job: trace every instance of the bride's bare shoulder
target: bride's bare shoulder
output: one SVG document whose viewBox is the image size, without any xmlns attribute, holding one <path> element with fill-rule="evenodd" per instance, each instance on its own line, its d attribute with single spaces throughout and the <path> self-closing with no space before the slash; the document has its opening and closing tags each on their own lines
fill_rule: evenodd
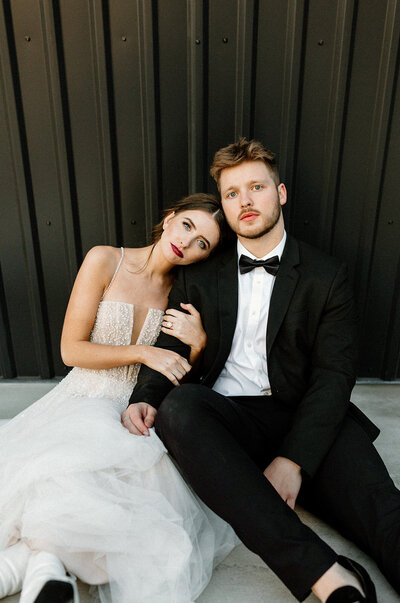
<svg viewBox="0 0 400 603">
<path fill-rule="evenodd" d="M 87 267 L 98 270 L 103 270 L 107 272 L 116 270 L 114 269 L 121 257 L 121 249 L 116 247 L 99 245 L 92 248 L 86 254 L 83 264 Z"/>
</svg>

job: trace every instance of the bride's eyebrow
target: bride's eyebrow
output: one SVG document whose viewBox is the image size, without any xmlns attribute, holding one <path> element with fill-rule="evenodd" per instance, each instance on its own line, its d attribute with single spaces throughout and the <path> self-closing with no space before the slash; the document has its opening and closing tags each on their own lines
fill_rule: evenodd
<svg viewBox="0 0 400 603">
<path fill-rule="evenodd" d="M 197 229 L 195 225 L 191 219 L 187 217 L 183 218 L 190 223 L 194 230 L 198 230 Z M 210 243 L 207 238 L 202 235 L 200 235 L 201 237 L 206 243 L 209 249 L 211 247 Z"/>
</svg>

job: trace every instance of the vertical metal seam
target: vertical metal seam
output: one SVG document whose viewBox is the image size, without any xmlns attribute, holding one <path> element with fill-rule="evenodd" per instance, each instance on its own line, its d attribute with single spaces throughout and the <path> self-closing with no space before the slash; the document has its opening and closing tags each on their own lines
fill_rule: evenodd
<svg viewBox="0 0 400 603">
<path fill-rule="evenodd" d="M 146 237 L 150 239 L 153 226 L 158 212 L 157 191 L 156 162 L 157 157 L 156 150 L 155 119 L 154 69 L 152 24 L 151 13 L 152 8 L 150 0 L 136 0 L 136 4 L 138 19 L 139 72 L 140 84 L 142 136 L 143 161 L 144 172 Z"/>
<path fill-rule="evenodd" d="M 203 113 L 202 90 L 201 83 L 203 79 L 203 56 L 202 49 L 204 46 L 204 39 L 198 37 L 198 32 L 203 30 L 203 25 L 201 0 L 186 0 L 187 27 L 187 107 L 188 129 L 188 192 L 191 194 L 196 192 L 202 188 L 203 172 L 203 149 L 204 145 L 203 134 Z"/>
<path fill-rule="evenodd" d="M 196 107 L 197 103 L 196 76 L 196 51 L 195 44 L 197 23 L 196 22 L 196 9 L 195 0 L 186 0 L 187 32 L 187 104 L 188 126 L 188 188 L 190 194 L 196 191 L 197 182 L 196 173 L 196 164 L 197 152 L 196 154 L 197 138 Z"/>
<path fill-rule="evenodd" d="M 104 44 L 101 11 L 101 5 L 94 0 L 88 0 L 91 45 L 92 49 L 94 82 L 95 86 L 94 94 L 96 113 L 96 119 L 98 138 L 98 149 L 100 164 L 102 168 L 100 172 L 102 205 L 104 209 L 103 216 L 107 219 L 104 223 L 104 232 L 106 240 L 110 245 L 116 245 L 116 228 L 113 197 L 113 176 L 111 170 L 111 155 L 109 129 L 107 88 L 105 72 Z M 101 50 L 103 51 L 103 61 L 100 60 Z"/>
<path fill-rule="evenodd" d="M 323 171 L 323 187 L 321 199 L 321 205 L 323 212 L 319 244 L 329 252 L 332 246 L 334 223 L 334 213 L 338 180 L 339 155 L 343 139 L 343 124 L 345 103 L 348 92 L 346 88 L 347 75 L 349 67 L 349 57 L 352 17 L 355 9 L 354 0 L 343 0 L 337 3 L 331 70 L 330 86 L 325 135 Z"/>
<path fill-rule="evenodd" d="M 254 0 L 237 0 L 236 9 L 236 54 L 235 58 L 236 68 L 235 97 L 235 115 L 234 136 L 236 141 L 242 135 L 249 136 L 250 129 L 251 89 L 251 62 L 249 66 L 249 58 L 252 54 L 248 50 L 251 40 L 249 40 L 250 35 L 250 31 L 252 31 L 254 7 L 248 4 Z"/>
<path fill-rule="evenodd" d="M 64 131 L 59 82 L 60 81 L 57 62 L 57 55 L 55 44 L 54 20 L 51 0 L 43 0 L 40 7 L 43 37 L 43 46 L 50 112 L 51 130 L 54 147 L 56 173 L 61 213 L 63 222 L 61 226 L 66 244 L 66 257 L 69 274 L 69 280 L 72 287 L 77 270 L 77 256 L 75 243 L 73 219 L 70 200 L 71 196 L 68 174 Z"/>
<path fill-rule="evenodd" d="M 297 0 L 288 3 L 286 19 L 286 37 L 283 76 L 281 115 L 281 124 L 279 168 L 289 189 L 293 182 L 293 176 L 295 169 L 295 151 L 298 126 L 299 108 L 298 99 L 301 91 L 300 84 L 301 42 L 301 35 L 304 24 L 304 15 L 302 3 Z M 289 223 L 293 214 L 294 203 L 290 203 L 289 208 Z M 291 200 L 294 201 L 294 193 Z"/>
</svg>

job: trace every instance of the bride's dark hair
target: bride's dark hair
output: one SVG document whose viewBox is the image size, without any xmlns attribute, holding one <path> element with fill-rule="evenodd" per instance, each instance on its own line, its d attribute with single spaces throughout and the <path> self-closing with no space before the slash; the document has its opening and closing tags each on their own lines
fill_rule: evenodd
<svg viewBox="0 0 400 603">
<path fill-rule="evenodd" d="M 163 230 L 164 221 L 167 216 L 172 213 L 178 214 L 190 210 L 199 210 L 210 214 L 215 220 L 219 228 L 220 234 L 220 243 L 226 232 L 226 221 L 220 204 L 216 197 L 212 195 L 203 193 L 194 193 L 178 201 L 171 207 L 163 211 L 163 220 L 154 226 L 152 233 L 152 243 L 155 244 L 160 240 Z"/>
</svg>

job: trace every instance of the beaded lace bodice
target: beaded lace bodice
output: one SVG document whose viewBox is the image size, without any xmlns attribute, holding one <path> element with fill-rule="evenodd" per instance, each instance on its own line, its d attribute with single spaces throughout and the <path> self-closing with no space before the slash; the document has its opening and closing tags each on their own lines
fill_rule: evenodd
<svg viewBox="0 0 400 603">
<path fill-rule="evenodd" d="M 75 396 L 104 397 L 111 398 L 122 405 L 126 405 L 137 379 L 141 364 L 137 363 L 133 365 L 97 370 L 74 367 L 58 386 Z M 117 301 L 100 301 L 98 308 L 95 323 L 91 332 L 90 341 L 98 344 L 115 345 L 130 345 L 134 321 L 134 305 L 129 303 Z M 159 334 L 164 311 L 150 307 L 136 343 L 138 345 L 153 345 Z"/>
</svg>

